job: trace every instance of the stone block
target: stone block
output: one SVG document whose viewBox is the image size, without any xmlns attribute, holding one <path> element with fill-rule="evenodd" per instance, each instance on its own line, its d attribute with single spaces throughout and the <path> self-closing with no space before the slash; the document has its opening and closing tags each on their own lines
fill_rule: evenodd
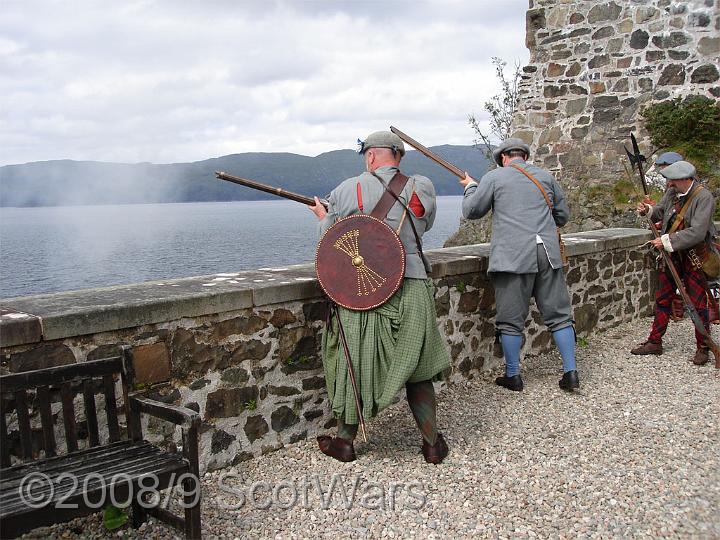
<svg viewBox="0 0 720 540">
<path fill-rule="evenodd" d="M 249 312 L 247 314 L 222 321 L 213 324 L 211 338 L 215 342 L 221 342 L 234 335 L 239 336 L 250 336 L 268 327 L 268 323 L 264 318 L 260 317 L 253 313 Z"/>
<path fill-rule="evenodd" d="M 559 141 L 562 135 L 562 131 L 560 126 L 556 126 L 545 130 L 541 133 L 538 144 L 540 145 L 544 145 L 552 143 Z"/>
<path fill-rule="evenodd" d="M 634 26 L 632 19 L 624 19 L 624 20 L 620 22 L 617 26 L 618 33 L 619 32 L 623 34 L 627 34 L 631 32 L 633 30 Z"/>
<path fill-rule="evenodd" d="M 165 342 L 158 342 L 158 343 L 147 345 L 138 345 L 133 348 L 133 361 L 135 372 L 135 381 L 139 384 L 152 384 L 167 381 L 171 378 L 172 372 L 168 350 Z"/>
<path fill-rule="evenodd" d="M 637 29 L 631 34 L 629 46 L 633 49 L 642 49 L 646 48 L 649 42 L 649 34 L 645 31 L 641 29 Z"/>
<path fill-rule="evenodd" d="M 620 37 L 621 38 L 614 38 L 609 40 L 605 50 L 609 53 L 618 53 L 623 50 L 624 38 Z"/>
<path fill-rule="evenodd" d="M 172 335 L 170 343 L 170 354 L 174 376 L 183 379 L 193 375 L 202 375 L 212 370 L 225 369 L 228 365 L 230 354 L 221 347 L 204 343 L 196 339 L 196 334 L 190 330 L 179 328 Z"/>
<path fill-rule="evenodd" d="M 217 418 L 226 418 L 239 416 L 252 401 L 257 401 L 259 394 L 257 386 L 249 386 L 247 387 L 221 388 L 208 394 L 205 410 L 205 415 L 206 419 Z"/>
<path fill-rule="evenodd" d="M 636 9 L 635 15 L 635 23 L 641 24 L 654 19 L 658 17 L 660 12 L 655 7 L 649 6 L 641 6 Z"/>
<path fill-rule="evenodd" d="M 690 55 L 691 54 L 687 51 L 682 51 L 671 50 L 667 51 L 669 57 L 673 60 L 683 60 L 687 59 Z"/>
<path fill-rule="evenodd" d="M 276 432 L 280 432 L 298 423 L 299 422 L 299 418 L 291 408 L 286 406 L 282 406 L 271 413 L 271 423 L 272 429 Z"/>
<path fill-rule="evenodd" d="M 696 68 L 692 73 L 691 78 L 691 82 L 697 84 L 702 84 L 711 83 L 717 81 L 720 77 L 720 75 L 716 66 L 712 64 L 706 64 Z"/>
<path fill-rule="evenodd" d="M 548 64 L 546 76 L 553 78 L 558 77 L 564 74 L 567 66 L 562 64 L 559 64 L 552 62 Z"/>
<path fill-rule="evenodd" d="M 569 21 L 570 24 L 578 24 L 584 21 L 585 19 L 585 15 L 579 12 L 578 12 L 571 14 Z"/>
<path fill-rule="evenodd" d="M 269 431 L 269 427 L 266 420 L 260 415 L 249 416 L 243 429 L 248 439 L 251 444 L 265 436 Z"/>
<path fill-rule="evenodd" d="M 615 34 L 615 31 L 612 26 L 604 26 L 597 30 L 592 34 L 592 40 L 598 40 L 602 39 L 607 38 Z"/>
<path fill-rule="evenodd" d="M 679 64 L 672 64 L 665 67 L 660 77 L 657 82 L 658 86 L 675 86 L 684 84 L 686 76 L 684 66 Z"/>
<path fill-rule="evenodd" d="M 567 94 L 568 90 L 567 86 L 546 85 L 544 88 L 544 98 L 553 98 L 562 96 Z"/>
<path fill-rule="evenodd" d="M 594 57 L 589 61 L 588 66 L 591 69 L 597 69 L 605 66 L 610 63 L 610 59 L 609 55 L 605 54 L 606 55 L 599 55 Z"/>
<path fill-rule="evenodd" d="M 619 5 L 614 2 L 610 2 L 608 3 L 596 3 L 590 10 L 587 17 L 588 22 L 592 24 L 599 22 L 617 20 L 623 10 Z"/>
<path fill-rule="evenodd" d="M 42 327 L 41 318 L 9 308 L 0 308 L 0 348 L 9 347 L 38 342 L 42 340 Z"/>
<path fill-rule="evenodd" d="M 712 56 L 720 54 L 720 37 L 706 37 L 702 37 L 698 42 L 698 46 L 697 49 L 700 54 L 708 56 Z"/>
<path fill-rule="evenodd" d="M 672 32 L 669 34 L 665 34 L 653 36 L 652 41 L 656 47 L 664 49 L 671 49 L 681 47 L 691 42 L 692 38 L 685 32 Z"/>
<path fill-rule="evenodd" d="M 569 77 L 574 77 L 578 75 L 581 71 L 581 67 L 580 63 L 576 62 L 574 62 L 567 70 L 565 74 Z"/>
<path fill-rule="evenodd" d="M 591 94 L 595 94 L 604 93 L 606 90 L 606 86 L 604 82 L 600 81 L 590 81 L 589 86 Z"/>
<path fill-rule="evenodd" d="M 624 57 L 626 58 L 621 58 L 617 59 L 616 63 L 616 67 L 621 69 L 628 68 L 631 66 L 632 62 L 632 57 Z"/>
<path fill-rule="evenodd" d="M 75 356 L 70 348 L 59 342 L 53 343 L 45 343 L 25 351 L 10 354 L 8 363 L 9 371 L 13 373 L 31 371 L 76 363 Z"/>
<path fill-rule="evenodd" d="M 283 308 L 279 308 L 274 311 L 269 323 L 278 328 L 281 328 L 289 324 L 295 323 L 297 320 L 295 316 L 292 312 L 288 310 Z"/>
<path fill-rule="evenodd" d="M 579 98 L 566 101 L 566 116 L 573 116 L 581 113 L 585 111 L 587 106 L 587 98 Z"/>
</svg>

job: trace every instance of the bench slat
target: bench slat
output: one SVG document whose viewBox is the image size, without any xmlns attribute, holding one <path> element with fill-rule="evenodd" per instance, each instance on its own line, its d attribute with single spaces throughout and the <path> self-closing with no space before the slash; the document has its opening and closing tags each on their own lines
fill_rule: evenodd
<svg viewBox="0 0 720 540">
<path fill-rule="evenodd" d="M 120 434 L 117 411 L 117 407 L 115 389 L 115 383 L 112 375 L 105 375 L 103 378 L 103 383 L 105 400 L 106 414 L 108 425 L 110 443 L 120 440 Z"/>
<path fill-rule="evenodd" d="M 33 456 L 32 447 L 32 436 L 29 413 L 27 403 L 27 396 L 25 390 L 17 390 L 15 393 L 15 404 L 18 421 L 18 426 L 20 433 L 22 452 L 24 460 L 32 460 Z"/>
<path fill-rule="evenodd" d="M 147 442 L 146 444 L 127 447 L 106 454 L 101 452 L 93 455 L 87 455 L 83 452 L 76 453 L 73 460 L 65 460 L 61 463 L 55 463 L 50 466 L 45 466 L 47 462 L 38 462 L 38 466 L 28 467 L 21 471 L 16 471 L 12 477 L 7 478 L 3 474 L 3 479 L 0 483 L 0 501 L 5 492 L 19 486 L 25 476 L 30 473 L 40 470 L 48 476 L 58 476 L 64 473 L 80 475 L 92 472 L 95 468 L 104 466 L 110 468 L 116 464 L 121 464 L 141 456 L 151 455 L 158 452 L 157 448 Z"/>
<path fill-rule="evenodd" d="M 0 390 L 3 394 L 13 392 L 19 389 L 35 388 L 39 386 L 58 384 L 69 382 L 76 382 L 86 378 L 95 377 L 122 372 L 123 368 L 123 360 L 121 356 L 105 359 L 85 362 L 25 372 L 11 374 L 2 376 L 2 386 Z"/>
<path fill-rule="evenodd" d="M 7 426 L 5 416 L 5 400 L 0 397 L 0 439 L 2 443 L 0 446 L 0 467 L 5 468 L 10 466 L 10 459 L 9 436 L 7 432 Z"/>
<path fill-rule="evenodd" d="M 51 411 L 51 404 L 49 390 L 48 386 L 41 386 L 37 388 L 37 401 L 40 412 L 41 421 L 43 436 L 43 446 L 46 457 L 52 457 L 56 455 L 56 446 L 53 421 Z"/>
<path fill-rule="evenodd" d="M 75 419 L 75 414 L 73 401 L 74 397 L 74 393 L 72 392 L 70 383 L 66 382 L 61 385 L 61 395 L 63 415 L 67 452 L 78 451 L 77 436 L 77 431 Z"/>
<path fill-rule="evenodd" d="M 51 476 L 52 486 L 43 485 L 31 490 L 30 495 L 34 500 L 48 500 L 57 501 L 71 498 L 83 493 L 90 494 L 94 493 L 99 494 L 112 485 L 119 486 L 127 483 L 127 481 L 136 482 L 141 476 L 150 475 L 160 476 L 175 471 L 188 471 L 188 465 L 180 458 L 171 454 L 157 453 L 136 457 L 124 466 L 122 462 L 106 468 L 99 464 L 91 470 L 75 475 L 77 483 L 73 481 L 71 477 L 65 477 L 61 482 L 57 480 L 60 475 Z M 27 506 L 20 496 L 18 489 L 13 489 L 3 493 L 0 516 L 17 513 L 24 510 Z"/>
<path fill-rule="evenodd" d="M 83 384 L 83 396 L 85 408 L 86 421 L 88 433 L 89 446 L 94 447 L 99 445 L 99 431 L 98 426 L 96 406 L 92 379 L 86 379 Z"/>
</svg>

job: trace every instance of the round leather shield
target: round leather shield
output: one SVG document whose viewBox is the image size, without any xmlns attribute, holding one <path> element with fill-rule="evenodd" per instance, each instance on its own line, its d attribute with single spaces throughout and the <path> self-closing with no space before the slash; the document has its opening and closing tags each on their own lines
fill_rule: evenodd
<svg viewBox="0 0 720 540">
<path fill-rule="evenodd" d="M 350 216 L 339 220 L 323 234 L 317 247 L 315 263 L 317 277 L 322 288 L 331 300 L 339 305 L 352 310 L 367 310 L 375 308 L 386 302 L 399 288 L 405 273 L 405 250 L 400 240 L 391 227 L 379 219 L 364 214 Z"/>
</svg>

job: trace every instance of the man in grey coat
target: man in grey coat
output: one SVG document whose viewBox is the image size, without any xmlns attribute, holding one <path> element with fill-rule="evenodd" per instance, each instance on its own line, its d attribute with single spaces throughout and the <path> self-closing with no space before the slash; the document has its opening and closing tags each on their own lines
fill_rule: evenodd
<svg viewBox="0 0 720 540">
<path fill-rule="evenodd" d="M 462 211 L 466 219 L 480 219 L 492 209 L 492 227 L 491 252 L 488 271 L 495 289 L 496 301 L 496 327 L 502 346 L 506 364 L 505 375 L 496 379 L 496 384 L 520 392 L 523 388 L 519 364 L 525 321 L 529 311 L 530 297 L 534 298 L 562 356 L 564 374 L 558 385 L 564 390 L 570 391 L 580 387 L 575 360 L 575 339 L 574 324 L 570 299 L 565 281 L 557 228 L 566 224 L 569 217 L 569 209 L 562 189 L 551 174 L 527 162 L 530 147 L 520 139 L 510 137 L 494 149 L 493 156 L 499 168 L 489 172 L 478 182 L 467 174 L 460 182 L 465 189 Z M 540 184 L 541 190 L 530 177 Z"/>
<path fill-rule="evenodd" d="M 653 205 L 641 201 L 637 206 L 637 212 L 641 215 L 648 215 L 652 222 L 661 221 L 661 237 L 652 240 L 653 247 L 668 252 L 703 323 L 706 333 L 710 334 L 707 280 L 702 268 L 703 255 L 711 256 L 707 250 L 713 250 L 712 241 L 716 233 L 713 220 L 715 201 L 711 192 L 695 180 L 696 168 L 690 163 L 679 159 L 660 171 L 667 181 L 667 189 L 659 203 Z M 631 350 L 633 355 L 659 355 L 663 353 L 662 339 L 666 331 L 671 315 L 672 301 L 675 295 L 676 285 L 668 269 L 663 264 L 659 273 L 659 285 L 656 291 L 655 316 L 648 339 Z M 697 349 L 691 361 L 696 365 L 704 365 L 709 361 L 708 348 L 704 337 L 696 328 L 695 333 Z"/>
</svg>

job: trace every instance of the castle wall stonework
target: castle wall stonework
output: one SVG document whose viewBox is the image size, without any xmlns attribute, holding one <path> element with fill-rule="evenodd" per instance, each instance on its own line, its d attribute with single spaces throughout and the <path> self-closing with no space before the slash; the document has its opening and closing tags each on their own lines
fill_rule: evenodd
<svg viewBox="0 0 720 540">
<path fill-rule="evenodd" d="M 312 264 L 286 267 L 0 300 L 0 373 L 5 374 L 117 356 L 122 345 L 133 346 L 137 390 L 162 401 L 195 409 L 201 416 L 200 459 L 203 470 L 215 469 L 275 450 L 288 443 L 315 436 L 335 425 L 328 406 L 320 353 L 320 337 L 328 306 L 318 285 Z M 593 334 L 650 313 L 655 282 L 651 253 L 637 247 L 649 239 L 649 232 L 636 229 L 617 229 L 566 235 L 570 260 L 566 270 L 578 334 L 590 340 Z M 486 272 L 490 245 L 484 244 L 429 251 L 436 291 L 437 321 L 453 363 L 448 383 L 472 378 L 500 366 L 502 361 L 494 342 L 494 292 Z M 524 354 L 536 354 L 551 349 L 552 339 L 535 307 L 527 319 Z M 144 419 L 144 433 L 151 441 L 163 444 L 181 441 L 178 429 L 159 421 Z M 8 427 L 16 456 L 20 447 L 16 416 L 10 402 Z M 88 434 L 83 435 L 82 395 L 78 395 L 75 408 L 82 446 Z M 34 419 L 36 448 L 40 448 L 42 434 L 36 409 Z M 61 403 L 52 403 L 52 415 L 62 419 Z M 62 448 L 64 435 L 59 424 L 54 435 Z"/>
<path fill-rule="evenodd" d="M 635 132 L 646 154 L 651 147 L 639 113 L 646 105 L 696 93 L 715 99 L 720 97 L 720 0 L 671 1 L 667 0 L 586 1 L 560 0 L 530 0 L 526 18 L 526 44 L 531 54 L 530 63 L 524 67 L 519 92 L 519 104 L 513 123 L 514 135 L 531 144 L 533 162 L 553 172 L 570 194 L 576 230 L 608 225 L 606 200 L 592 198 L 586 187 L 605 184 L 626 175 L 622 163 L 626 158 L 622 144 L 629 144 L 629 133 Z M 635 218 L 629 213 L 625 218 L 628 225 Z"/>
</svg>

